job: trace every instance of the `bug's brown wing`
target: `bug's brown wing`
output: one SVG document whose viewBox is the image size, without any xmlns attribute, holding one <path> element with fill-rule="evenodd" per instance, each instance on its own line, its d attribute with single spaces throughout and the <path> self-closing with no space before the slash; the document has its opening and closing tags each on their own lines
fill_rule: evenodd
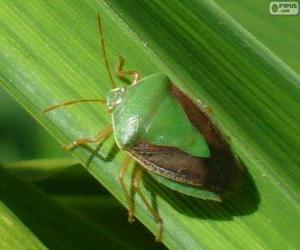
<svg viewBox="0 0 300 250">
<path fill-rule="evenodd" d="M 208 164 L 207 159 L 192 156 L 176 148 L 172 147 L 160 146 L 149 144 L 145 142 L 141 142 L 131 147 L 128 151 L 137 161 L 141 163 L 143 167 L 150 171 L 171 179 L 183 183 L 198 186 L 214 185 L 215 179 L 216 174 L 214 168 L 207 168 Z"/>
<path fill-rule="evenodd" d="M 197 107 L 183 92 L 173 85 L 170 92 L 179 102 L 191 122 L 204 137 L 211 151 L 211 158 L 201 158 L 192 156 L 176 148 L 163 146 L 152 145 L 142 141 L 127 149 L 130 154 L 147 169 L 153 172 L 176 181 L 210 190 L 216 190 L 225 191 L 235 184 L 240 176 L 241 170 L 240 165 L 234 156 L 228 144 L 218 130 L 212 123 L 207 114 Z"/>
</svg>

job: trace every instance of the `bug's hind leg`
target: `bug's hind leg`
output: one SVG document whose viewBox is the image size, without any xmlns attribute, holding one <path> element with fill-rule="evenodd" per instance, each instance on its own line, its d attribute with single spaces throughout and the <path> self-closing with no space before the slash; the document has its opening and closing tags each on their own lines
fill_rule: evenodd
<svg viewBox="0 0 300 250">
<path fill-rule="evenodd" d="M 132 160 L 130 156 L 128 155 L 127 154 L 122 164 L 119 175 L 119 181 L 121 185 L 121 187 L 124 193 L 128 203 L 128 221 L 131 223 L 135 222 L 134 221 L 134 208 L 135 210 L 134 203 L 134 194 L 127 190 L 124 180 L 124 177 L 128 168 L 129 165 Z"/>
<path fill-rule="evenodd" d="M 124 60 L 120 55 L 118 58 L 118 61 L 116 65 L 115 69 L 117 76 L 123 80 L 128 76 L 132 76 L 133 78 L 132 85 L 133 85 L 137 83 L 140 77 L 140 74 L 136 71 L 132 70 L 128 71 L 124 71 L 122 70 L 124 62 Z"/>
<path fill-rule="evenodd" d="M 88 144 L 97 142 L 101 143 L 103 141 L 109 136 L 110 136 L 113 131 L 112 125 L 110 125 L 104 129 L 97 134 L 96 136 L 87 138 L 81 138 L 76 140 L 70 144 L 65 146 L 64 145 L 64 149 L 70 151 L 80 146 Z"/>
<path fill-rule="evenodd" d="M 160 216 L 158 212 L 147 200 L 140 188 L 140 184 L 143 176 L 143 170 L 139 168 L 138 168 L 134 177 L 134 181 L 133 183 L 135 192 L 137 192 L 140 196 L 147 208 L 154 218 L 158 226 L 158 228 L 156 236 L 156 241 L 161 241 L 163 232 L 163 221 Z"/>
</svg>

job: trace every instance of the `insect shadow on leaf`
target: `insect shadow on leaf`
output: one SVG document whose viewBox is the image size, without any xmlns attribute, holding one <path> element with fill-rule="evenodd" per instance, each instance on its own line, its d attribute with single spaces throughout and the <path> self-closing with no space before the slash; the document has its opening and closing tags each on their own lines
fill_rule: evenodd
<svg viewBox="0 0 300 250">
<path fill-rule="evenodd" d="M 164 185 L 158 184 L 152 185 L 155 183 L 155 179 L 152 174 L 146 173 L 143 184 L 144 183 L 145 188 L 151 193 L 153 207 L 156 207 L 157 195 L 158 195 L 172 206 L 178 212 L 195 218 L 217 220 L 231 220 L 235 217 L 243 216 L 255 213 L 259 206 L 261 198 L 257 188 L 253 179 L 245 167 L 242 177 L 238 180 L 239 184 L 232 190 L 223 197 L 222 202 L 201 199 L 183 194 L 177 191 L 171 190 Z"/>
</svg>

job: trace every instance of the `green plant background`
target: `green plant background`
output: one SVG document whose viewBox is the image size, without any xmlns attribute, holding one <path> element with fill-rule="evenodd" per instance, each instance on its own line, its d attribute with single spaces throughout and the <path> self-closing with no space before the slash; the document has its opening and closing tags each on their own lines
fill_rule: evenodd
<svg viewBox="0 0 300 250">
<path fill-rule="evenodd" d="M 298 28 L 299 16 L 291 17 L 270 16 L 268 12 L 268 2 L 252 1 L 248 3 L 221 1 L 215 1 L 219 6 L 211 1 L 83 1 L 29 1 L 1 1 L 0 15 L 1 85 L 61 144 L 66 144 L 78 137 L 93 135 L 110 122 L 105 109 L 96 105 L 84 105 L 63 109 L 45 116 L 40 112 L 48 106 L 64 100 L 103 97 L 110 88 L 99 47 L 95 13 L 100 12 L 103 19 L 110 63 L 113 68 L 116 58 L 120 54 L 126 58 L 125 68 L 137 69 L 145 76 L 155 72 L 164 72 L 195 100 L 212 108 L 214 121 L 229 139 L 234 150 L 246 167 L 245 178 L 240 191 L 230 201 L 221 205 L 188 198 L 168 190 L 146 177 L 144 190 L 149 198 L 156 197 L 159 211 L 165 222 L 164 244 L 171 249 L 198 249 L 261 248 L 270 249 L 299 247 L 299 146 L 300 95 L 299 88 L 299 44 L 300 32 Z M 150 235 L 138 227 L 127 224 L 125 210 L 112 198 L 73 160 L 58 161 L 54 158 L 70 156 L 4 93 L 1 93 L 0 120 L 1 131 L 0 158 L 5 168 L 1 170 L 1 210 L 0 229 L 3 239 L 0 244 L 3 249 L 15 249 L 21 246 L 25 249 L 43 248 L 68 249 L 97 249 L 105 242 L 111 248 L 157 248 Z M 117 177 L 123 154 L 119 153 L 108 163 L 97 156 L 87 170 L 119 200 L 126 205 Z M 137 199 L 137 217 L 155 233 L 155 223 L 139 199 Z M 84 149 L 74 151 L 74 157 L 83 163 L 87 161 L 90 152 Z M 113 145 L 111 139 L 100 150 L 100 155 L 105 156 Z M 12 161 L 28 160 L 34 158 L 52 158 L 54 160 L 12 163 Z M 227 15 L 225 11 L 235 18 L 236 22 Z"/>
</svg>

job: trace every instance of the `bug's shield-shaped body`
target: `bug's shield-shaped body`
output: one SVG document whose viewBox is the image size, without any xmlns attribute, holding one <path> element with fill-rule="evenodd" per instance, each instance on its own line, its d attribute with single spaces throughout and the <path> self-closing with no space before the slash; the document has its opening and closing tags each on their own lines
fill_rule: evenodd
<svg viewBox="0 0 300 250">
<path fill-rule="evenodd" d="M 189 154 L 200 157 L 210 157 L 209 149 L 203 137 L 191 123 L 176 98 L 170 94 L 172 85 L 166 75 L 162 74 L 157 74 L 144 79 L 137 84 L 127 87 L 121 103 L 115 109 L 112 114 L 115 137 L 118 145 L 121 149 L 127 149 L 141 141 L 145 141 L 151 144 L 165 146 L 170 146 L 178 148 Z"/>
<path fill-rule="evenodd" d="M 114 133 L 117 145 L 128 152 L 133 157 L 145 168 L 151 172 L 161 176 L 155 179 L 171 188 L 190 195 L 207 199 L 220 200 L 219 196 L 214 194 L 219 192 L 226 184 L 225 178 L 234 171 L 230 165 L 236 166 L 236 162 L 227 144 L 205 114 L 195 104 L 170 82 L 169 78 L 164 74 L 157 74 L 145 78 L 136 84 L 123 89 L 113 89 L 108 98 L 113 103 L 117 103 L 112 112 Z M 168 179 L 180 183 L 174 185 Z M 199 193 L 195 192 L 195 187 L 199 187 Z M 224 161 L 225 169 L 222 161 Z"/>
</svg>

